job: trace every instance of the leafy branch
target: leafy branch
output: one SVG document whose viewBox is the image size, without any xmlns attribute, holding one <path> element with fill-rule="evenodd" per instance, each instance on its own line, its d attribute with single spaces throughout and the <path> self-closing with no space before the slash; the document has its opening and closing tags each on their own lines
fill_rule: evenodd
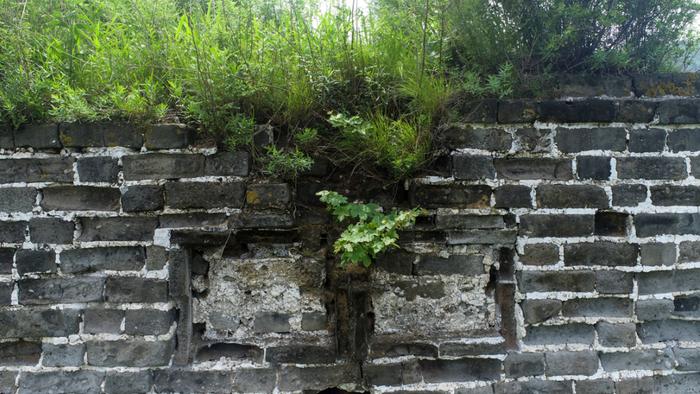
<svg viewBox="0 0 700 394">
<path fill-rule="evenodd" d="M 342 266 L 361 264 L 366 267 L 370 266 L 378 254 L 386 250 L 397 247 L 396 242 L 399 238 L 398 231 L 412 226 L 417 218 L 421 213 L 420 209 L 416 208 L 409 210 L 400 210 L 392 209 L 389 213 L 384 213 L 381 207 L 376 204 L 349 203 L 346 197 L 336 192 L 324 190 L 317 193 L 321 201 L 326 204 L 328 209 L 338 222 L 352 221 L 341 234 L 339 239 L 334 243 L 334 252 L 340 255 Z"/>
</svg>

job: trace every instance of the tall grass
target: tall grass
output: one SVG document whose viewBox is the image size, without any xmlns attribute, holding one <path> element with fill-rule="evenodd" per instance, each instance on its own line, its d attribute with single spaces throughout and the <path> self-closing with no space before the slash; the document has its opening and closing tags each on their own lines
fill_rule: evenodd
<svg viewBox="0 0 700 394">
<path fill-rule="evenodd" d="M 364 158 L 367 141 L 388 157 L 380 162 L 394 174 L 406 174 L 424 160 L 430 144 L 430 129 L 440 118 L 446 97 L 458 88 L 479 95 L 503 95 L 513 91 L 513 78 L 520 70 L 509 65 L 523 45 L 524 29 L 508 11 L 516 2 L 481 0 L 372 0 L 368 10 L 359 10 L 341 0 L 0 0 L 0 122 L 16 127 L 28 122 L 121 119 L 144 122 L 179 119 L 196 125 L 204 132 L 215 134 L 230 145 L 250 145 L 255 123 L 269 123 L 294 142 L 294 135 L 310 127 L 319 129 L 319 146 L 344 147 L 337 157 Z M 356 116 L 373 131 L 369 137 L 357 139 L 328 126 L 329 113 Z M 387 144 L 409 149 L 415 146 L 418 157 L 395 161 Z M 662 0 L 676 5 L 691 0 Z"/>
</svg>

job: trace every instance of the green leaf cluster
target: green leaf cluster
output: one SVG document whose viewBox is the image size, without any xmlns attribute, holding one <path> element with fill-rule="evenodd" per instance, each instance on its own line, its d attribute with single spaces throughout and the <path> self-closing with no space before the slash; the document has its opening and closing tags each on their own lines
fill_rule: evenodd
<svg viewBox="0 0 700 394">
<path fill-rule="evenodd" d="M 351 222 L 341 234 L 339 238 L 334 244 L 334 252 L 340 255 L 341 265 L 361 265 L 366 267 L 370 266 L 378 254 L 386 250 L 397 247 L 396 241 L 399 237 L 398 231 L 412 226 L 417 218 L 421 213 L 421 209 L 401 210 L 394 209 L 387 213 L 383 212 L 382 208 L 375 204 L 350 203 L 346 197 L 336 192 L 330 191 L 322 191 L 317 193 L 321 201 L 325 203 L 333 216 L 340 222 L 350 221 Z"/>
</svg>

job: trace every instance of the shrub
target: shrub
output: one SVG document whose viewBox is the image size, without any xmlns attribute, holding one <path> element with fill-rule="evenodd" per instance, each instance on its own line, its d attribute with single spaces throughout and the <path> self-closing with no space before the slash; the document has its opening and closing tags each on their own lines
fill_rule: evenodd
<svg viewBox="0 0 700 394">
<path fill-rule="evenodd" d="M 395 209 L 385 214 L 377 204 L 349 203 L 346 197 L 331 191 L 322 191 L 317 193 L 321 201 L 325 203 L 331 213 L 338 222 L 354 221 L 348 225 L 334 244 L 334 252 L 340 255 L 340 265 L 362 265 L 366 267 L 370 266 L 378 254 L 386 250 L 397 247 L 396 242 L 399 238 L 398 231 L 412 226 L 420 213 L 420 209 L 416 209 L 400 211 Z"/>
</svg>

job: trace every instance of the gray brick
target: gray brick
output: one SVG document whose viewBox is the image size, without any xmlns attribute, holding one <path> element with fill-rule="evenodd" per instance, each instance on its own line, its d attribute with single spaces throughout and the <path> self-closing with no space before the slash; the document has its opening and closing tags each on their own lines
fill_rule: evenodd
<svg viewBox="0 0 700 394">
<path fill-rule="evenodd" d="M 79 219 L 82 230 L 78 240 L 83 242 L 96 241 L 149 241 L 153 240 L 154 232 L 158 225 L 158 219 L 154 217 L 84 217 Z"/>
<path fill-rule="evenodd" d="M 659 124 L 689 124 L 700 123 L 700 112 L 698 109 L 700 106 L 697 99 L 693 99 L 683 98 L 685 99 L 665 100 L 660 102 L 657 110 L 657 114 L 659 118 Z"/>
<path fill-rule="evenodd" d="M 11 125 L 5 124 L 0 127 L 0 148 L 3 149 L 12 150 L 15 148 L 14 139 L 14 131 Z"/>
<path fill-rule="evenodd" d="M 526 376 L 535 376 L 544 374 L 545 365 L 544 362 L 544 354 L 540 353 L 509 353 L 504 361 L 504 369 L 507 377 L 516 378 Z"/>
<path fill-rule="evenodd" d="M 673 157 L 626 157 L 624 158 L 617 158 L 616 168 L 619 179 L 668 179 L 679 180 L 688 177 L 685 161 L 683 158 Z"/>
<path fill-rule="evenodd" d="M 484 255 L 452 255 L 447 258 L 443 258 L 438 256 L 421 256 L 415 268 L 416 274 L 421 275 L 479 275 L 484 273 L 484 268 L 483 263 Z"/>
<path fill-rule="evenodd" d="M 569 317 L 630 317 L 632 314 L 632 300 L 624 298 L 616 298 L 609 297 L 605 298 L 589 298 L 573 299 L 565 301 L 562 308 L 562 315 Z"/>
<path fill-rule="evenodd" d="M 219 226 L 227 223 L 227 218 L 226 214 L 220 213 L 214 213 L 193 212 L 193 213 L 159 215 L 159 228 L 172 228 L 195 227 L 206 227 Z"/>
<path fill-rule="evenodd" d="M 21 243 L 25 241 L 25 234 L 27 227 L 28 223 L 25 221 L 16 221 L 12 222 L 8 221 L 0 221 L 0 243 Z"/>
<path fill-rule="evenodd" d="M 162 393 L 171 392 L 196 393 L 233 393 L 232 387 L 233 375 L 230 371 L 206 371 L 170 370 L 159 370 L 154 373 L 154 383 L 156 392 Z"/>
<path fill-rule="evenodd" d="M 639 300 L 636 304 L 636 312 L 638 320 L 659 320 L 664 319 L 670 316 L 674 309 L 673 300 L 667 299 L 649 299 L 647 300 Z"/>
<path fill-rule="evenodd" d="M 19 372 L 13 371 L 0 371 L 0 393 L 14 393 L 16 389 L 15 383 L 18 373 Z M 2 134 L 0 131 L 0 146 L 2 146 Z"/>
<path fill-rule="evenodd" d="M 250 157 L 248 153 L 243 151 L 238 151 L 236 152 L 220 152 L 214 155 L 206 156 L 205 161 L 205 175 L 210 176 L 247 176 L 249 172 L 250 161 Z"/>
<path fill-rule="evenodd" d="M 666 140 L 666 130 L 653 128 L 652 129 L 630 130 L 629 151 L 632 152 L 662 152 L 665 146 Z"/>
<path fill-rule="evenodd" d="M 577 158 L 577 170 L 578 178 L 586 180 L 590 179 L 595 180 L 608 180 L 611 175 L 611 161 L 609 157 L 593 156 L 581 156 Z"/>
<path fill-rule="evenodd" d="M 45 123 L 43 124 L 27 124 L 23 125 L 14 132 L 14 141 L 16 147 L 30 147 L 36 149 L 61 149 L 61 144 L 58 137 L 58 125 L 54 123 Z"/>
<path fill-rule="evenodd" d="M 421 382 L 421 376 L 418 364 L 415 360 L 409 360 L 405 362 L 386 364 L 365 364 L 363 367 L 363 376 L 366 380 L 368 385 L 373 386 L 401 386 Z"/>
<path fill-rule="evenodd" d="M 511 99 L 507 100 L 500 100 L 498 104 L 498 122 L 503 123 L 531 123 L 535 121 L 537 113 L 534 100 L 526 99 Z"/>
<path fill-rule="evenodd" d="M 556 142 L 559 150 L 565 153 L 569 153 L 593 150 L 599 150 L 622 151 L 626 149 L 626 130 L 622 128 L 604 128 L 582 129 L 572 129 L 558 128 L 556 131 Z"/>
<path fill-rule="evenodd" d="M 164 191 L 162 186 L 154 185 L 134 185 L 127 188 L 122 195 L 121 198 L 122 207 L 125 212 L 157 211 L 163 209 L 164 205 Z"/>
<path fill-rule="evenodd" d="M 111 157 L 84 157 L 78 159 L 77 167 L 79 178 L 81 182 L 97 182 L 116 183 L 118 178 L 119 168 L 118 163 L 118 159 Z"/>
<path fill-rule="evenodd" d="M 517 185 L 505 185 L 496 188 L 494 191 L 495 201 L 495 208 L 532 208 L 531 188 L 527 186 Z"/>
<path fill-rule="evenodd" d="M 261 333 L 272 332 L 289 332 L 291 328 L 289 323 L 290 315 L 281 313 L 269 312 L 260 312 L 255 315 L 254 328 L 255 332 Z"/>
<path fill-rule="evenodd" d="M 614 206 L 636 206 L 640 203 L 645 201 L 647 197 L 647 188 L 645 185 L 629 184 L 623 184 L 621 185 L 615 185 L 611 187 L 613 197 L 612 201 Z"/>
<path fill-rule="evenodd" d="M 520 223 L 519 234 L 532 237 L 563 237 L 586 236 L 593 235 L 594 229 L 594 215 L 565 215 L 561 214 L 545 215 L 535 215 L 527 214 L 520 216 Z"/>
<path fill-rule="evenodd" d="M 264 350 L 258 347 L 249 345 L 243 345 L 231 343 L 215 343 L 198 349 L 194 358 L 195 362 L 204 362 L 211 361 L 216 362 L 223 358 L 230 360 L 238 360 L 258 363 L 263 362 L 263 356 Z"/>
<path fill-rule="evenodd" d="M 288 184 L 252 184 L 247 187 L 245 195 L 246 199 L 246 206 L 258 209 L 263 209 L 286 208 L 291 201 L 291 190 Z"/>
<path fill-rule="evenodd" d="M 605 192 L 602 188 L 596 186 L 582 185 L 543 185 L 536 188 L 536 198 L 538 207 L 553 208 L 604 208 L 608 207 L 608 198 Z"/>
<path fill-rule="evenodd" d="M 101 393 L 101 386 L 105 373 L 100 371 L 83 370 L 75 371 L 59 371 L 23 372 L 20 374 L 19 385 L 19 393 L 70 393 L 93 394 Z"/>
<path fill-rule="evenodd" d="M 441 135 L 445 138 L 447 146 L 454 149 L 460 148 L 479 149 L 490 151 L 506 152 L 510 150 L 512 143 L 512 136 L 503 129 L 489 128 L 476 128 L 460 123 L 451 123 L 440 128 Z"/>
<path fill-rule="evenodd" d="M 459 208 L 489 208 L 491 196 L 492 191 L 491 187 L 484 185 L 463 186 L 455 185 L 416 185 L 412 191 L 412 202 L 427 209 L 432 208 L 448 207 Z"/>
<path fill-rule="evenodd" d="M 31 273 L 44 273 L 49 272 L 51 273 L 56 272 L 55 253 L 56 252 L 43 250 L 18 250 L 15 256 L 15 261 L 17 270 L 20 275 Z"/>
<path fill-rule="evenodd" d="M 494 385 L 494 390 L 495 394 L 518 394 L 522 393 L 553 394 L 573 394 L 572 381 L 552 381 L 533 379 L 534 380 L 524 381 L 499 382 Z"/>
<path fill-rule="evenodd" d="M 69 183 L 73 182 L 73 165 L 74 159 L 66 157 L 54 158 L 33 158 L 11 159 L 0 160 L 0 183 L 35 182 L 58 182 Z"/>
<path fill-rule="evenodd" d="M 595 285 L 595 278 L 593 272 L 589 271 L 565 271 L 561 272 L 539 271 L 523 271 L 518 274 L 518 285 L 521 291 L 526 292 L 559 291 L 584 292 L 588 292 L 593 290 Z"/>
<path fill-rule="evenodd" d="M 700 349 L 696 348 L 674 348 L 674 353 L 675 359 L 677 363 L 676 369 L 680 371 L 696 371 L 700 370 Z"/>
<path fill-rule="evenodd" d="M 634 347 L 636 343 L 636 327 L 634 323 L 623 323 L 615 324 L 601 321 L 596 324 L 599 342 L 602 346 L 611 347 Z"/>
<path fill-rule="evenodd" d="M 16 251 L 14 248 L 0 248 L 0 274 L 11 274 L 13 265 L 14 255 Z"/>
<path fill-rule="evenodd" d="M 0 306 L 5 305 L 10 305 L 11 303 L 11 297 L 14 287 L 14 283 L 12 282 L 0 282 Z"/>
<path fill-rule="evenodd" d="M 700 129 L 680 129 L 676 130 L 673 130 L 668 133 L 668 147 L 672 152 L 689 151 L 700 151 Z"/>
<path fill-rule="evenodd" d="M 337 354 L 334 348 L 330 348 L 326 346 L 304 345 L 288 345 L 286 346 L 279 346 L 269 347 L 265 349 L 265 361 L 274 364 L 284 363 L 293 364 L 332 364 L 336 359 Z"/>
<path fill-rule="evenodd" d="M 0 310 L 0 336 L 4 338 L 19 338 L 64 337 L 78 333 L 80 311 L 71 309 L 58 310 L 50 309 L 38 308 L 36 309 Z"/>
<path fill-rule="evenodd" d="M 136 149 L 143 145 L 143 138 L 142 133 L 139 127 L 132 124 L 116 122 L 78 122 L 76 123 L 62 123 L 59 128 L 60 138 L 64 146 L 71 147 L 102 147 L 100 146 L 113 147 L 118 146 Z"/>
<path fill-rule="evenodd" d="M 35 305 L 44 304 L 98 302 L 103 301 L 103 294 L 104 278 L 94 277 L 74 278 L 32 279 L 19 280 L 18 284 L 19 290 L 19 303 L 23 305 Z"/>
<path fill-rule="evenodd" d="M 403 342 L 399 343 L 391 342 L 377 342 L 371 344 L 370 351 L 370 358 L 395 357 L 411 356 L 438 357 L 438 347 L 432 344 L 423 342 Z"/>
<path fill-rule="evenodd" d="M 304 390 L 309 390 L 313 389 L 322 390 L 331 387 L 337 387 L 344 383 L 356 383 L 360 378 L 360 368 L 353 364 L 337 364 L 332 366 L 304 367 L 304 368 L 289 366 L 283 367 L 279 374 L 278 388 L 282 391 Z"/>
<path fill-rule="evenodd" d="M 172 149 L 185 148 L 194 142 L 196 135 L 195 130 L 189 128 L 185 125 L 181 124 L 157 124 L 149 126 L 145 133 L 145 145 L 147 149 Z"/>
<path fill-rule="evenodd" d="M 548 376 L 557 375 L 593 375 L 597 372 L 599 365 L 597 354 L 593 351 L 581 351 L 577 352 L 567 351 L 561 351 L 557 352 L 549 352 L 545 353 L 546 363 L 547 364 L 546 371 Z"/>
<path fill-rule="evenodd" d="M 175 316 L 174 310 L 166 310 L 139 309 L 137 310 L 127 310 L 125 313 L 125 333 L 129 335 L 163 335 L 167 333 L 173 324 Z"/>
<path fill-rule="evenodd" d="M 568 101 L 558 100 L 543 100 L 537 102 L 537 110 L 540 115 L 540 120 L 550 122 L 574 123 L 589 122 L 605 123 L 610 122 L 614 119 L 616 114 L 617 102 L 613 100 L 608 100 L 587 98 L 583 100 Z"/>
<path fill-rule="evenodd" d="M 83 365 L 85 350 L 85 344 L 59 344 L 43 343 L 42 346 L 43 355 L 42 360 L 42 365 L 49 367 L 64 367 L 79 366 Z"/>
<path fill-rule="evenodd" d="M 514 180 L 569 180 L 573 178 L 572 164 L 571 160 L 564 159 L 542 158 L 498 158 L 493 161 L 499 178 Z"/>
<path fill-rule="evenodd" d="M 221 183 L 191 183 L 175 182 L 165 184 L 166 201 L 169 208 L 185 209 L 202 208 L 206 209 L 213 208 L 241 208 L 243 205 L 243 201 L 245 190 L 245 184 L 241 182 Z"/>
<path fill-rule="evenodd" d="M 603 368 L 608 372 L 627 370 L 659 370 L 672 369 L 674 363 L 672 354 L 670 350 L 657 349 L 655 350 L 634 350 L 627 352 L 601 353 L 600 357 Z"/>
<path fill-rule="evenodd" d="M 526 244 L 523 249 L 523 254 L 519 256 L 520 262 L 527 265 L 551 265 L 556 264 L 559 260 L 559 246 L 552 244 Z"/>
<path fill-rule="evenodd" d="M 654 386 L 653 377 L 644 377 L 637 379 L 627 379 L 614 383 L 618 394 L 654 394 L 653 388 Z"/>
<path fill-rule="evenodd" d="M 589 266 L 593 265 L 608 266 L 633 266 L 637 264 L 637 257 L 639 253 L 639 245 L 624 243 L 618 243 L 606 241 L 597 241 L 599 242 L 568 244 L 564 245 L 564 261 L 566 266 Z"/>
<path fill-rule="evenodd" d="M 611 270 L 607 270 L 603 271 L 595 271 L 596 289 L 599 293 L 608 294 L 626 294 L 632 292 L 633 286 L 633 274 L 628 272 L 615 271 Z"/>
<path fill-rule="evenodd" d="M 167 281 L 152 279 L 148 279 L 121 277 L 107 278 L 105 290 L 105 297 L 107 302 L 127 303 L 131 302 L 146 303 L 164 302 L 168 300 L 168 285 Z"/>
<path fill-rule="evenodd" d="M 125 311 L 114 309 L 89 309 L 84 312 L 83 320 L 85 332 L 91 334 L 99 334 L 103 333 L 110 334 L 117 334 L 121 333 L 121 325 L 125 315 Z"/>
<path fill-rule="evenodd" d="M 116 188 L 110 188 L 87 186 L 56 186 L 42 189 L 42 193 L 43 197 L 41 203 L 42 208 L 46 210 L 73 211 L 115 211 L 119 209 L 120 191 Z"/>
<path fill-rule="evenodd" d="M 327 330 L 327 318 L 325 313 L 317 312 L 312 312 L 310 313 L 303 313 L 302 316 L 302 323 L 301 321 L 302 330 L 308 331 Z"/>
<path fill-rule="evenodd" d="M 164 366 L 169 364 L 174 348 L 174 344 L 173 340 L 161 341 L 129 340 L 122 340 L 118 341 L 105 341 L 87 342 L 87 358 L 88 364 L 92 366 L 109 367 L 115 367 L 119 366 L 130 367 L 143 367 Z"/>
<path fill-rule="evenodd" d="M 551 326 L 532 326 L 527 328 L 527 333 L 523 340 L 525 344 L 530 345 L 568 344 L 593 344 L 594 334 L 594 330 L 593 326 L 577 323 L 570 323 L 570 324 Z"/>
<path fill-rule="evenodd" d="M 594 380 L 583 380 L 575 382 L 576 392 L 578 394 L 607 394 L 615 392 L 614 387 L 614 382 L 610 379 L 598 379 Z"/>
<path fill-rule="evenodd" d="M 642 237 L 648 237 L 656 235 L 671 234 L 671 235 L 690 234 L 695 235 L 700 234 L 700 214 L 694 213 L 642 213 L 634 216 L 634 223 L 637 232 L 637 236 Z"/>
<path fill-rule="evenodd" d="M 681 295 L 677 295 L 674 300 L 674 315 L 688 317 L 700 317 L 700 293 L 693 293 L 695 294 Z"/>
<path fill-rule="evenodd" d="M 34 243 L 65 244 L 70 244 L 72 242 L 75 229 L 75 225 L 72 221 L 68 221 L 58 218 L 32 218 L 29 222 L 29 226 L 30 240 Z"/>
<path fill-rule="evenodd" d="M 700 290 L 700 269 L 688 269 L 686 270 L 647 272 L 642 272 L 638 274 L 638 282 L 639 294 L 645 294 L 664 293 L 680 291 Z"/>
<path fill-rule="evenodd" d="M 494 380 L 500 377 L 502 362 L 496 359 L 474 358 L 464 358 L 453 360 L 435 360 L 423 359 L 419 360 L 420 369 L 422 373 L 424 381 L 428 383 L 457 382 L 464 382 L 476 380 Z"/>
<path fill-rule="evenodd" d="M 440 356 L 456 357 L 473 356 L 480 356 L 492 354 L 494 355 L 505 353 L 504 342 L 477 342 L 471 343 L 451 342 L 440 343 L 439 350 Z"/>
<path fill-rule="evenodd" d="M 276 375 L 275 370 L 262 368 L 252 368 L 248 369 L 237 369 L 234 373 L 233 387 L 231 388 L 236 392 L 272 392 L 275 386 L 276 380 Z"/>
<path fill-rule="evenodd" d="M 517 236 L 515 229 L 504 229 L 502 230 L 475 230 L 453 231 L 447 232 L 447 244 L 450 245 L 478 244 L 494 244 L 507 245 L 509 246 L 515 243 Z"/>
<path fill-rule="evenodd" d="M 547 129 L 523 128 L 520 129 L 516 129 L 515 134 L 517 142 L 514 148 L 521 151 L 534 153 L 545 152 L 551 152 L 553 143 L 552 131 Z"/>
<path fill-rule="evenodd" d="M 542 322 L 558 316 L 560 314 L 562 306 L 562 301 L 553 299 L 530 299 L 522 301 L 521 305 L 525 322 L 529 324 Z"/>
<path fill-rule="evenodd" d="M 641 263 L 644 265 L 656 266 L 661 265 L 674 265 L 676 261 L 676 245 L 671 243 L 649 243 L 640 245 L 641 250 Z"/>
<path fill-rule="evenodd" d="M 159 270 L 165 267 L 168 260 L 168 252 L 165 248 L 157 246 L 147 246 L 146 249 L 146 270 Z"/>
<path fill-rule="evenodd" d="M 201 177 L 204 173 L 204 156 L 197 154 L 163 154 L 156 153 L 152 154 L 126 156 L 122 158 L 124 177 L 127 180 L 162 179 L 171 179 Z"/>
<path fill-rule="evenodd" d="M 453 213 L 445 215 L 439 214 L 435 217 L 435 227 L 438 229 L 498 229 L 505 228 L 504 216 L 498 215 L 453 214 L 452 214 Z"/>
<path fill-rule="evenodd" d="M 5 212 L 31 212 L 35 203 L 37 194 L 37 190 L 33 188 L 23 187 L 17 188 L 13 187 L 11 188 L 0 188 L 0 211 Z"/>
<path fill-rule="evenodd" d="M 107 394 L 138 394 L 150 392 L 152 381 L 152 377 L 150 371 L 126 372 L 122 372 L 108 371 L 105 378 L 104 391 Z"/>
<path fill-rule="evenodd" d="M 700 322 L 696 321 L 676 320 L 658 320 L 640 323 L 638 327 L 638 334 L 643 343 L 650 343 L 668 341 L 700 341 Z"/>
<path fill-rule="evenodd" d="M 607 236 L 627 236 L 627 226 L 630 215 L 625 213 L 606 211 L 598 211 L 595 215 L 595 225 L 594 231 L 596 235 Z"/>
<path fill-rule="evenodd" d="M 685 241 L 680 243 L 679 248 L 678 262 L 680 263 L 695 262 L 700 261 L 700 242 L 694 241 Z M 673 251 L 675 253 L 675 247 Z"/>
<path fill-rule="evenodd" d="M 138 271 L 144 266 L 145 260 L 145 251 L 143 247 L 134 246 L 136 247 L 117 247 L 87 248 L 67 250 L 63 251 L 60 256 L 62 273 L 72 273 L 91 272 L 103 270 L 118 271 Z"/>
<path fill-rule="evenodd" d="M 38 364 L 41 356 L 41 343 L 20 340 L 16 341 L 0 342 L 0 366 L 34 366 Z"/>
<path fill-rule="evenodd" d="M 685 374 L 676 374 L 665 376 L 659 376 L 654 381 L 654 392 L 668 394 L 683 394 L 690 393 L 689 388 L 696 390 L 700 385 L 700 373 Z"/>
<path fill-rule="evenodd" d="M 654 205 L 661 206 L 696 206 L 700 204 L 700 187 L 696 186 L 683 186 L 664 185 L 660 186 L 651 186 L 651 198 Z"/>
<path fill-rule="evenodd" d="M 495 179 L 496 171 L 493 162 L 493 158 L 489 156 L 461 155 L 452 155 L 452 173 L 455 179 L 464 180 Z"/>
</svg>

